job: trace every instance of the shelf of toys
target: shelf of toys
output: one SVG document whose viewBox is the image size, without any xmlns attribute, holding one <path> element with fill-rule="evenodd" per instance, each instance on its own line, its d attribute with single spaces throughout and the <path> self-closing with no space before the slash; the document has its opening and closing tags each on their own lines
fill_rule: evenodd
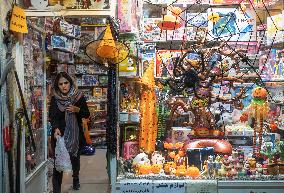
<svg viewBox="0 0 284 193">
<path fill-rule="evenodd" d="M 282 71 L 284 40 L 282 30 L 284 26 L 282 2 L 267 2 L 262 7 L 258 2 L 248 1 L 181 1 L 173 2 L 165 1 L 146 2 L 138 5 L 141 33 L 136 38 L 138 45 L 138 71 L 135 77 L 131 74 L 131 78 L 120 78 L 119 113 L 119 147 L 118 172 L 116 191 L 121 192 L 222 192 L 236 192 L 240 189 L 244 192 L 281 192 L 284 176 L 283 164 L 284 145 L 283 102 L 283 75 Z M 274 6 L 281 7 L 279 12 L 271 16 L 269 10 L 275 11 Z"/>
</svg>

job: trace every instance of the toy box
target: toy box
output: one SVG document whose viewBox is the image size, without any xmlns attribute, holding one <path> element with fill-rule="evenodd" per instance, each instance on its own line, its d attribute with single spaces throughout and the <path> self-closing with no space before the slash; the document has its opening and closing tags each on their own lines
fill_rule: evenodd
<svg viewBox="0 0 284 193">
<path fill-rule="evenodd" d="M 137 126 L 125 126 L 124 131 L 123 140 L 124 142 L 131 141 L 136 141 L 138 138 L 139 130 Z"/>
<path fill-rule="evenodd" d="M 207 147 L 205 148 L 191 148 L 187 149 L 186 153 L 187 157 L 187 164 L 188 166 L 192 166 L 193 165 L 197 167 L 201 170 L 204 164 L 204 161 L 208 159 L 208 156 L 212 155 L 214 158 L 214 148 L 212 147 Z"/>
<path fill-rule="evenodd" d="M 139 152 L 139 143 L 136 141 L 127 141 L 129 142 L 124 142 L 123 145 L 123 157 L 124 159 L 128 159 L 136 156 Z"/>
</svg>

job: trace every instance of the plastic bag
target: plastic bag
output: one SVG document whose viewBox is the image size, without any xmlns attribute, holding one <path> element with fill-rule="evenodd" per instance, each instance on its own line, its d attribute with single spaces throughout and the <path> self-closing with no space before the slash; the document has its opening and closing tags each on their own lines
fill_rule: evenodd
<svg viewBox="0 0 284 193">
<path fill-rule="evenodd" d="M 72 167 L 70 157 L 65 145 L 64 137 L 58 137 L 57 140 L 55 150 L 55 167 L 57 171 L 71 171 L 72 169 Z"/>
</svg>

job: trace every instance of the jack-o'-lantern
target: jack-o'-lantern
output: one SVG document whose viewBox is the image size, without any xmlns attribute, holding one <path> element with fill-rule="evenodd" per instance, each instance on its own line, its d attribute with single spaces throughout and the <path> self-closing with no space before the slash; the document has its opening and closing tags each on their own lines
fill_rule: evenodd
<svg viewBox="0 0 284 193">
<path fill-rule="evenodd" d="M 174 161 L 176 162 L 180 159 L 180 155 L 178 153 L 176 156 L 175 154 Z"/>
<path fill-rule="evenodd" d="M 159 174 L 160 173 L 162 169 L 162 165 L 158 164 L 153 164 L 151 167 L 151 169 L 152 173 L 157 174 Z"/>
<path fill-rule="evenodd" d="M 165 142 L 164 144 L 164 148 L 167 149 L 172 149 L 173 148 L 173 144 L 171 143 L 169 143 Z"/>
<path fill-rule="evenodd" d="M 185 165 L 180 165 L 179 167 L 178 165 L 175 173 L 176 176 L 186 176 L 187 172 Z"/>
<path fill-rule="evenodd" d="M 210 133 L 208 128 L 202 127 L 198 128 L 195 128 L 194 131 L 195 131 L 195 135 L 201 137 L 205 137 L 209 136 Z"/>
<path fill-rule="evenodd" d="M 252 93 L 252 96 L 257 99 L 266 99 L 267 98 L 267 94 L 268 94 L 266 89 L 261 87 L 258 87 L 254 89 Z"/>
<path fill-rule="evenodd" d="M 188 167 L 186 175 L 187 176 L 194 178 L 196 178 L 200 176 L 200 170 L 198 168 L 193 165 L 189 167 Z"/>
<path fill-rule="evenodd" d="M 175 148 L 180 149 L 183 147 L 184 143 L 180 142 L 178 142 L 175 144 Z"/>
<path fill-rule="evenodd" d="M 176 167 L 176 163 L 174 162 L 167 162 L 164 166 L 164 170 L 166 173 L 170 173 L 172 169 L 175 169 Z"/>
<path fill-rule="evenodd" d="M 174 156 L 176 156 L 174 151 L 170 152 L 169 153 L 169 157 L 173 159 L 176 157 Z"/>
<path fill-rule="evenodd" d="M 149 174 L 151 173 L 151 169 L 152 169 L 151 165 L 147 164 L 143 164 L 143 165 L 138 166 L 138 174 L 144 175 Z"/>
</svg>

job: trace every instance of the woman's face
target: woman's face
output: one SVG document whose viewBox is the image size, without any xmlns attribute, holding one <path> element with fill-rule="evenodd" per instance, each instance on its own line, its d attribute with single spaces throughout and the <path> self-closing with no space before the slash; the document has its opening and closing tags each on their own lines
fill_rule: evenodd
<svg viewBox="0 0 284 193">
<path fill-rule="evenodd" d="M 66 78 L 62 77 L 61 77 L 58 82 L 58 86 L 61 93 L 65 94 L 69 94 L 68 93 L 70 90 L 70 83 Z"/>
</svg>

